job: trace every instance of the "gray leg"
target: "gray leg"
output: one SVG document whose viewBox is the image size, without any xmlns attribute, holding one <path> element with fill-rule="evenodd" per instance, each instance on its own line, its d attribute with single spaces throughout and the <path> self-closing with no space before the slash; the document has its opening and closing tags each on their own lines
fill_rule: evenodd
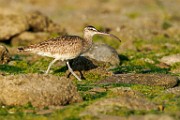
<svg viewBox="0 0 180 120">
<path fill-rule="evenodd" d="M 48 73 L 51 67 L 58 59 L 54 59 L 49 65 L 47 71 L 46 70 L 45 74 L 49 74 Z"/>
<path fill-rule="evenodd" d="M 66 62 L 69 70 L 80 82 L 82 80 L 75 74 L 70 66 L 69 61 Z"/>
</svg>

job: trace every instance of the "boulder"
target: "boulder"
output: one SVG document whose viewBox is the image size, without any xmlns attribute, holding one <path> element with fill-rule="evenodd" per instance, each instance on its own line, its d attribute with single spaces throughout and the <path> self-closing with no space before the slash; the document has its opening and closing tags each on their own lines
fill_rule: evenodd
<svg viewBox="0 0 180 120">
<path fill-rule="evenodd" d="M 15 14 L 11 14 L 3 15 L 5 14 L 0 14 L 0 41 L 4 40 L 8 40 L 12 37 L 18 34 L 20 34 L 20 33 L 29 29 L 29 26 L 27 20 L 25 16 L 20 14 L 20 15 Z"/>
<path fill-rule="evenodd" d="M 93 45 L 88 52 L 84 53 L 83 56 L 85 56 L 95 60 L 96 61 L 106 63 L 106 66 L 113 67 L 115 67 L 119 65 L 120 61 L 118 54 L 116 50 L 110 46 L 106 44 L 93 44 Z"/>
<path fill-rule="evenodd" d="M 97 117 L 101 117 L 100 118 L 105 115 L 105 116 L 110 114 L 107 113 L 113 113 L 113 111 L 121 110 L 121 109 L 125 108 L 131 110 L 147 110 L 145 111 L 154 110 L 159 110 L 159 106 L 154 103 L 150 101 L 141 93 L 137 91 L 133 90 L 129 87 L 118 87 L 114 88 L 108 88 L 106 91 L 111 91 L 111 98 L 100 99 L 96 101 L 90 105 L 86 107 L 84 111 L 80 114 L 81 116 L 88 115 Z M 94 88 L 90 90 L 87 92 L 91 92 L 91 94 L 95 90 Z M 104 91 L 100 90 L 101 92 L 105 92 L 105 89 Z M 99 90 L 98 91 L 99 93 Z"/>
<path fill-rule="evenodd" d="M 6 76 L 0 75 L 0 103 L 6 105 L 14 106 L 15 105 L 25 105 L 29 103 L 30 103 L 35 107 L 55 106 L 64 105 L 75 102 L 79 102 L 83 100 L 81 98 L 77 91 L 76 87 L 72 82 L 72 81 L 64 77 L 57 77 L 52 75 L 36 74 L 20 74 L 18 75 L 12 75 Z"/>
</svg>

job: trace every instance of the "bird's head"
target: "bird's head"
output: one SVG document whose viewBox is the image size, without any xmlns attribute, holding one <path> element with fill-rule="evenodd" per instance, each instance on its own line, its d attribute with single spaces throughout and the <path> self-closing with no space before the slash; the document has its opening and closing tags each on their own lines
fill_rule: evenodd
<svg viewBox="0 0 180 120">
<path fill-rule="evenodd" d="M 91 36 L 92 38 L 92 36 L 97 34 L 102 35 L 107 35 L 116 39 L 120 41 L 121 43 L 121 40 L 116 36 L 112 34 L 107 33 L 99 31 L 94 27 L 92 26 L 88 26 L 84 28 L 84 35 L 89 36 Z"/>
</svg>

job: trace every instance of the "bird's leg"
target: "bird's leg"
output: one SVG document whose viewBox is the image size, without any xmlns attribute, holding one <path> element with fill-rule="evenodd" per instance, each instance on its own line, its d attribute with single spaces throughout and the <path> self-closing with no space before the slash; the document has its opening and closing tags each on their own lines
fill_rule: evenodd
<svg viewBox="0 0 180 120">
<path fill-rule="evenodd" d="M 84 77 L 82 72 L 80 70 L 79 72 L 81 76 L 81 79 L 85 79 L 85 77 Z M 71 74 L 71 72 L 69 72 L 69 75 L 68 73 L 67 78 L 69 78 Z"/>
<path fill-rule="evenodd" d="M 69 75 L 68 73 L 67 78 L 69 78 L 71 74 L 71 72 L 69 72 Z"/>
<path fill-rule="evenodd" d="M 47 70 L 46 70 L 45 74 L 49 74 L 48 73 L 51 67 L 58 59 L 54 59 L 49 65 Z"/>
<path fill-rule="evenodd" d="M 81 75 L 81 79 L 84 79 L 85 81 L 85 78 L 82 72 L 83 71 L 79 71 L 80 75 Z"/>
<path fill-rule="evenodd" d="M 70 66 L 69 61 L 66 62 L 69 70 L 80 82 L 82 80 L 75 74 Z"/>
</svg>

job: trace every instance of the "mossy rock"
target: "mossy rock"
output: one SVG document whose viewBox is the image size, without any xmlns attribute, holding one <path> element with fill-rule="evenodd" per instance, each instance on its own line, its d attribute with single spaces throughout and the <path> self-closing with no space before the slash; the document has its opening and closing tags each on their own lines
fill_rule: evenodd
<svg viewBox="0 0 180 120">
<path fill-rule="evenodd" d="M 38 107 L 55 106 L 64 105 L 75 102 L 79 102 L 82 100 L 78 93 L 76 89 L 76 87 L 72 82 L 71 80 L 67 79 L 64 77 L 57 77 L 52 75 L 36 74 L 20 74 L 18 75 L 0 76 L 0 103 L 6 105 L 14 106 L 15 105 L 25 105 L 29 103 L 31 103 L 34 107 Z"/>
<path fill-rule="evenodd" d="M 112 76 L 111 76 L 103 80 L 97 82 L 97 84 L 115 84 L 119 83 L 134 84 L 139 84 L 153 86 L 161 86 L 166 88 L 170 88 L 176 86 L 178 83 L 178 78 L 175 76 L 173 76 L 165 74 L 117 74 Z"/>
</svg>

